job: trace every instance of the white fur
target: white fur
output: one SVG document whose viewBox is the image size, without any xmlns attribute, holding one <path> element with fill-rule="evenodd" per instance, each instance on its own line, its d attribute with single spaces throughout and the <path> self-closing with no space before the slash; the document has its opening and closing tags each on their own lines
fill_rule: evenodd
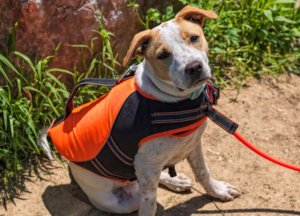
<svg viewBox="0 0 300 216">
<path fill-rule="evenodd" d="M 172 56 L 173 60 L 171 65 L 169 67 L 169 75 L 172 81 L 177 88 L 187 89 L 190 86 L 186 86 L 182 81 L 186 75 L 185 71 L 186 65 L 194 61 L 199 61 L 203 63 L 202 67 L 202 74 L 210 77 L 211 73 L 210 68 L 208 64 L 208 58 L 205 52 L 202 52 L 184 43 L 180 33 L 179 27 L 177 23 L 171 20 L 155 28 L 155 29 L 159 29 L 159 33 L 167 44 L 169 45 L 172 51 Z M 195 89 L 188 89 L 193 91 L 197 89 Z M 162 25 L 166 25 L 163 28 Z M 200 86 L 204 83 L 203 82 Z"/>
<path fill-rule="evenodd" d="M 110 180 L 97 175 L 83 169 L 70 162 L 70 166 L 74 177 L 93 205 L 99 209 L 107 212 L 118 213 L 129 213 L 133 211 L 139 210 L 139 216 L 154 216 L 156 211 L 156 198 L 158 182 L 175 191 L 182 191 L 191 188 L 193 185 L 191 179 L 183 174 L 178 174 L 177 178 L 171 178 L 167 173 L 160 173 L 165 165 L 173 165 L 186 158 L 187 158 L 192 168 L 198 182 L 200 182 L 208 194 L 226 201 L 230 200 L 239 195 L 239 191 L 233 186 L 227 183 L 218 181 L 210 177 L 210 171 L 205 162 L 202 147 L 202 136 L 207 125 L 206 120 L 198 130 L 186 137 L 182 138 L 177 138 L 169 136 L 157 138 L 146 142 L 139 149 L 135 157 L 134 164 L 138 181 L 127 183 L 122 183 Z M 199 59 L 204 62 L 205 73 L 210 73 L 206 54 L 187 46 L 180 38 L 177 24 L 168 21 L 168 27 L 158 28 L 165 41 L 171 46 L 175 58 L 169 68 L 169 72 L 172 76 L 172 82 L 167 82 L 159 79 L 154 72 L 148 63 L 144 61 L 138 66 L 136 78 L 137 84 L 142 91 L 155 97 L 162 101 L 169 102 L 176 102 L 189 97 L 195 89 L 189 89 L 183 92 L 178 91 L 177 87 L 187 88 L 180 81 L 186 64 L 195 59 Z M 45 132 L 42 137 L 39 145 L 43 148 L 47 155 L 51 157 L 50 148 L 46 146 Z"/>
<path fill-rule="evenodd" d="M 43 128 L 42 128 L 38 137 L 37 141 L 37 145 L 42 148 L 44 152 L 47 156 L 50 159 L 48 160 L 53 160 L 53 156 L 52 156 L 50 147 L 47 140 L 47 129 L 49 128 L 45 127 Z"/>
</svg>

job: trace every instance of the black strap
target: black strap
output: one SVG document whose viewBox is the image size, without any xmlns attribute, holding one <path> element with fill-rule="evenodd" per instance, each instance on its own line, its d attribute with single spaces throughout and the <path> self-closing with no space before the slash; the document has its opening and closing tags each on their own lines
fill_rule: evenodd
<svg viewBox="0 0 300 216">
<path fill-rule="evenodd" d="M 169 168 L 168 174 L 170 175 L 171 179 L 172 178 L 177 176 L 177 174 L 175 170 L 175 165 L 167 167 Z"/>
<path fill-rule="evenodd" d="M 208 116 L 212 121 L 231 134 L 232 134 L 237 130 L 238 126 L 238 125 L 216 110 L 210 105 L 210 102 L 207 102 L 207 105 L 200 107 L 197 109 L 192 110 L 184 112 L 164 113 L 152 114 L 151 116 L 152 124 L 170 124 L 170 123 L 174 124 L 183 122 L 188 121 L 195 121 L 197 118 L 198 122 L 206 116 Z"/>
<path fill-rule="evenodd" d="M 151 123 L 154 124 L 160 124 L 177 123 L 181 122 L 190 121 L 197 119 L 199 119 L 205 117 L 207 110 L 207 105 L 200 107 L 197 109 L 184 111 L 168 113 L 157 113 L 151 114 Z"/>
<path fill-rule="evenodd" d="M 214 122 L 222 128 L 231 134 L 232 134 L 237 130 L 238 126 L 239 125 L 227 118 L 227 117 L 220 113 L 216 110 L 210 105 L 208 105 L 207 116 Z"/>
</svg>

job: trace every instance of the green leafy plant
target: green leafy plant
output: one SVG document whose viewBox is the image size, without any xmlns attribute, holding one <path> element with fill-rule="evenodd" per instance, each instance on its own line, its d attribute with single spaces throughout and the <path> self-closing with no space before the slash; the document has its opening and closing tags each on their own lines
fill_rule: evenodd
<svg viewBox="0 0 300 216">
<path fill-rule="evenodd" d="M 139 12 L 138 13 L 139 4 L 135 3 L 135 1 L 131 1 L 129 0 L 129 4 L 127 4 L 127 7 L 133 7 L 141 24 L 144 25 L 144 26 L 146 30 L 150 28 L 149 27 L 151 21 L 157 23 L 155 24 L 160 24 L 167 21 L 175 18 L 175 14 L 173 10 L 173 5 L 171 5 L 167 6 L 165 15 L 164 13 L 163 15 L 158 9 L 154 8 L 152 8 L 148 9 L 147 14 L 145 18 L 145 23 L 141 18 Z M 143 61 L 143 58 L 138 56 L 136 59 L 135 65 L 136 64 L 138 64 Z"/>
<path fill-rule="evenodd" d="M 90 46 L 82 45 L 69 45 L 75 48 L 80 49 L 81 55 L 77 55 L 81 58 L 85 71 L 84 73 L 80 73 L 75 66 L 73 73 L 66 70 L 55 68 L 49 69 L 50 64 L 61 44 L 57 46 L 52 55 L 42 59 L 38 59 L 38 53 L 33 63 L 25 54 L 15 51 L 16 34 L 18 23 L 15 24 L 11 34 L 6 30 L 6 51 L 0 53 L 0 83 L 2 81 L 0 88 L 0 177 L 7 186 L 9 183 L 14 187 L 13 179 L 18 180 L 19 175 L 24 171 L 24 163 L 40 154 L 40 149 L 37 145 L 37 140 L 39 137 L 39 131 L 44 125 L 49 126 L 53 120 L 64 113 L 64 109 L 69 93 L 66 87 L 60 80 L 60 76 L 53 75 L 53 71 L 68 74 L 74 77 L 74 81 L 69 87 L 75 86 L 82 78 L 95 77 L 117 77 L 115 66 L 120 64 L 116 61 L 118 54 L 113 54 L 117 43 L 112 47 L 110 41 L 110 36 L 114 36 L 112 33 L 105 30 L 103 23 L 103 15 L 99 20 L 99 25 L 100 31 L 93 30 L 99 34 L 102 40 L 100 49 L 95 52 L 94 41 L 99 38 L 95 37 L 90 42 Z M 75 105 L 79 105 L 85 102 L 93 100 L 109 91 L 109 87 L 93 87 L 87 86 L 82 88 L 80 94 L 77 95 L 74 100 Z M 85 50 L 89 52 L 92 57 L 91 63 L 87 66 Z"/>
<path fill-rule="evenodd" d="M 115 36 L 114 34 L 108 31 L 104 28 L 103 13 L 103 6 L 100 19 L 98 16 L 100 31 L 92 30 L 97 33 L 102 39 L 100 48 L 95 53 L 94 46 L 94 41 L 99 38 L 95 37 L 90 41 L 90 47 L 86 45 L 68 45 L 75 48 L 80 48 L 81 56 L 77 53 L 78 57 L 82 59 L 83 66 L 86 71 L 84 78 L 93 77 L 100 77 L 98 78 L 112 76 L 116 75 L 116 71 L 115 66 L 120 65 L 117 60 L 118 54 L 114 55 L 114 51 L 116 46 L 117 46 L 118 42 L 113 46 L 111 45 L 110 40 L 111 40 L 110 36 Z M 92 57 L 92 61 L 89 67 L 86 66 L 85 48 L 87 49 Z M 76 72 L 76 67 L 75 70 Z"/>
<path fill-rule="evenodd" d="M 75 48 L 80 48 L 81 54 L 77 56 L 82 59 L 82 62 L 86 71 L 85 73 L 81 73 L 74 68 L 74 86 L 83 78 L 95 77 L 102 78 L 116 78 L 119 76 L 116 70 L 116 66 L 121 64 L 117 61 L 118 53 L 114 54 L 118 42 L 112 46 L 110 40 L 111 42 L 111 36 L 115 36 L 114 34 L 108 31 L 104 28 L 103 13 L 103 6 L 102 9 L 101 18 L 98 17 L 100 31 L 94 30 L 101 38 L 101 45 L 99 49 L 95 51 L 94 46 L 94 41 L 98 39 L 97 37 L 93 38 L 90 42 L 90 46 L 84 45 L 68 45 Z M 100 96 L 109 92 L 110 88 L 105 86 L 97 87 L 88 85 L 81 88 L 79 93 L 74 98 L 74 104 L 77 105 L 90 101 L 94 100 Z M 88 50 L 92 56 L 92 60 L 89 66 L 90 67 L 86 67 L 86 58 L 84 50 Z"/>
<path fill-rule="evenodd" d="M 52 55 L 40 60 L 37 54 L 34 63 L 26 56 L 19 52 L 15 51 L 15 33 L 17 26 L 17 22 L 10 39 L 7 33 L 6 38 L 7 46 L 6 55 L 0 53 L 0 69 L 1 73 L 4 78 L 4 85 L 0 86 L 0 177 L 6 184 L 13 178 L 17 179 L 20 173 L 24 170 L 23 166 L 24 162 L 35 155 L 39 155 L 40 151 L 36 142 L 39 135 L 39 131 L 43 125 L 50 125 L 53 119 L 61 115 L 64 111 L 64 104 L 69 94 L 64 84 L 56 77 L 51 73 L 58 72 L 74 75 L 66 70 L 54 68 L 49 70 L 49 66 L 54 56 L 60 45 L 57 46 Z"/>
<path fill-rule="evenodd" d="M 173 6 L 171 5 L 166 8 L 166 14 L 163 15 L 158 9 L 154 8 L 152 8 L 148 9 L 147 14 L 145 18 L 145 23 L 141 18 L 139 12 L 138 13 L 139 4 L 135 3 L 135 1 L 129 1 L 128 7 L 134 7 L 136 13 L 140 22 L 145 26 L 145 29 L 149 29 L 149 25 L 150 21 L 154 21 L 158 24 L 165 22 L 174 18 L 175 18 L 175 14 L 173 11 Z"/>
</svg>

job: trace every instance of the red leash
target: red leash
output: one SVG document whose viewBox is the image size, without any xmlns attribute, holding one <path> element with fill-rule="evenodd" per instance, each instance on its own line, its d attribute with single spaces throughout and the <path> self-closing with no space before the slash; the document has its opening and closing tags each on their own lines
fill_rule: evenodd
<svg viewBox="0 0 300 216">
<path fill-rule="evenodd" d="M 297 166 L 280 160 L 262 151 L 248 141 L 237 132 L 233 132 L 235 133 L 233 135 L 246 146 L 259 155 L 270 161 L 279 165 L 290 169 L 295 170 L 300 172 L 300 166 Z"/>
<path fill-rule="evenodd" d="M 297 166 L 280 160 L 266 153 L 259 149 L 248 141 L 243 137 L 236 131 L 233 134 L 237 139 L 250 149 L 259 155 L 268 160 L 279 165 L 290 169 L 295 170 L 300 172 L 300 166 Z M 217 89 L 208 83 L 205 84 L 214 91 L 216 90 Z"/>
</svg>

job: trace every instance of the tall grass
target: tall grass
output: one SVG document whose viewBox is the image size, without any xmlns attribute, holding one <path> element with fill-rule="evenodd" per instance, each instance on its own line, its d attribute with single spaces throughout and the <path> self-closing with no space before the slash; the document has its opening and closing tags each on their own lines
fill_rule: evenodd
<svg viewBox="0 0 300 216">
<path fill-rule="evenodd" d="M 97 37 L 93 38 L 90 43 L 90 46 L 84 45 L 68 45 L 77 49 L 81 49 L 76 51 L 78 58 L 80 58 L 86 72 L 82 73 L 78 72 L 75 66 L 74 71 L 74 85 L 81 79 L 90 77 L 107 78 L 117 78 L 120 76 L 116 70 L 116 66 L 121 64 L 116 60 L 118 56 L 118 53 L 115 54 L 115 49 L 119 41 L 113 45 L 111 43 L 111 36 L 115 36 L 114 34 L 108 31 L 104 28 L 103 13 L 103 6 L 101 16 L 102 17 L 98 17 L 99 23 L 99 30 L 93 30 L 101 39 L 101 44 L 98 50 L 95 50 L 94 43 L 95 40 L 100 39 Z M 82 87 L 78 95 L 80 96 L 74 98 L 74 103 L 78 105 L 88 101 L 91 101 L 104 94 L 108 92 L 111 88 L 104 86 L 98 87 L 92 86 L 94 87 L 89 86 Z M 92 60 L 88 68 L 86 65 L 86 51 L 89 52 L 92 57 Z"/>
<path fill-rule="evenodd" d="M 18 23 L 16 23 L 11 34 L 6 31 L 6 49 L 5 53 L 0 53 L 0 77 L 3 84 L 0 88 L 0 177 L 6 185 L 15 186 L 14 181 L 18 181 L 19 176 L 24 170 L 24 164 L 41 153 L 41 149 L 37 145 L 37 141 L 40 129 L 44 126 L 49 126 L 54 119 L 64 113 L 64 109 L 69 93 L 64 83 L 60 81 L 60 76 L 56 77 L 51 73 L 58 72 L 68 74 L 74 78 L 71 87 L 77 84 L 82 78 L 95 77 L 117 77 L 115 66 L 120 65 L 116 60 L 118 54 L 114 55 L 114 50 L 115 46 L 111 46 L 110 40 L 113 33 L 106 31 L 103 25 L 103 16 L 99 20 L 100 31 L 95 31 L 101 38 L 101 46 L 99 50 L 94 50 L 94 42 L 98 37 L 91 39 L 90 46 L 82 45 L 69 45 L 76 49 L 80 49 L 80 55 L 85 71 L 80 73 L 74 66 L 74 72 L 56 68 L 49 68 L 51 62 L 60 46 L 60 44 L 57 46 L 52 55 L 40 60 L 37 53 L 35 60 L 31 61 L 29 57 L 15 50 L 16 33 Z M 93 100 L 111 90 L 107 87 L 91 87 L 87 86 L 82 88 L 80 93 L 74 99 L 75 105 L 79 105 L 85 102 Z M 85 57 L 85 51 L 89 51 L 93 58 L 89 65 L 86 64 Z"/>
<path fill-rule="evenodd" d="M 37 54 L 34 63 L 26 56 L 19 52 L 15 51 L 15 33 L 17 26 L 17 22 L 11 37 L 6 33 L 7 50 L 5 54 L 0 54 L 0 70 L 4 79 L 4 85 L 0 86 L 0 177 L 7 185 L 10 179 L 17 179 L 19 174 L 24 170 L 23 163 L 34 155 L 40 154 L 40 150 L 37 146 L 36 141 L 38 137 L 40 128 L 44 125 L 50 124 L 53 119 L 59 116 L 63 112 L 63 108 L 68 92 L 65 85 L 59 81 L 59 77 L 55 77 L 52 72 L 57 71 L 73 75 L 72 73 L 66 70 L 55 68 L 49 69 L 49 66 L 59 46 L 53 51 L 53 55 L 49 56 L 44 59 L 39 59 Z"/>
</svg>

